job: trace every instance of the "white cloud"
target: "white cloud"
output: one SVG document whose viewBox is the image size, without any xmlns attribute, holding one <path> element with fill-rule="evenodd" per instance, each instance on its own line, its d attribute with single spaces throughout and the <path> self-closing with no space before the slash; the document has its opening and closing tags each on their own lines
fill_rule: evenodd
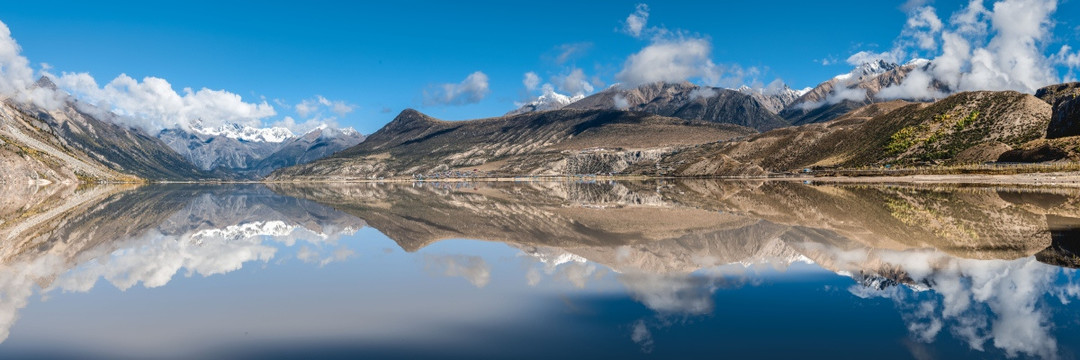
<svg viewBox="0 0 1080 360">
<path fill-rule="evenodd" d="M 339 116 L 344 116 L 354 110 L 355 106 L 340 100 L 332 101 L 318 94 L 315 98 L 309 99 L 305 99 L 295 106 L 295 109 L 298 115 L 302 117 L 307 117 L 324 109 L 328 110 Z"/>
<path fill-rule="evenodd" d="M 582 42 L 580 43 L 575 43 L 563 44 L 557 47 L 558 54 L 554 58 L 554 62 L 557 64 L 563 64 L 579 55 L 584 53 L 590 49 L 594 45 L 589 42 Z"/>
<path fill-rule="evenodd" d="M 858 66 L 862 64 L 872 63 L 876 63 L 880 61 L 883 61 L 891 63 L 895 63 L 900 61 L 896 53 L 891 51 L 878 53 L 869 51 L 861 51 L 849 56 L 846 60 L 847 63 L 854 66 Z"/>
<path fill-rule="evenodd" d="M 460 105 L 477 103 L 483 99 L 490 92 L 489 87 L 488 76 L 482 72 L 477 71 L 467 76 L 462 82 L 456 84 L 452 83 L 441 84 L 433 86 L 423 92 L 423 100 L 425 105 Z"/>
<path fill-rule="evenodd" d="M 2 22 L 0 22 L 0 96 L 13 96 L 27 89 L 34 82 L 34 73 L 29 65 L 29 61 L 20 54 L 21 48 L 12 36 L 9 28 Z"/>
<path fill-rule="evenodd" d="M 614 101 L 614 109 L 619 110 L 625 110 L 629 108 L 629 103 L 627 99 L 621 94 L 616 94 L 613 99 Z"/>
<path fill-rule="evenodd" d="M 821 59 L 815 60 L 814 61 L 821 64 L 823 66 L 827 66 L 837 64 L 839 63 L 839 60 L 834 56 L 831 55 Z"/>
<path fill-rule="evenodd" d="M 446 276 L 461 277 L 467 280 L 473 285 L 481 289 L 490 282 L 490 269 L 484 258 L 477 256 L 455 255 L 437 255 L 425 254 L 423 259 L 425 267 L 428 271 Z"/>
<path fill-rule="evenodd" d="M 915 9 L 922 7 L 927 4 L 928 0 L 908 0 L 900 7 L 904 12 L 909 12 Z"/>
<path fill-rule="evenodd" d="M 951 91 L 998 90 L 1013 90 L 1031 93 L 1040 87 L 1074 78 L 1076 69 L 1080 66 L 1080 54 L 1070 56 L 1070 48 L 1067 44 L 1056 53 L 1046 54 L 1047 43 L 1052 40 L 1053 15 L 1057 7 L 1057 0 L 998 0 L 988 10 L 981 0 L 972 0 L 962 9 L 951 16 L 947 25 L 938 20 L 931 7 L 922 7 L 912 12 L 896 48 L 890 52 L 898 55 L 908 53 L 904 47 L 937 51 L 929 68 L 916 70 L 908 77 L 918 84 L 907 84 L 908 80 L 892 89 L 882 92 L 881 98 L 895 98 L 899 96 L 920 99 L 928 99 L 943 96 L 931 89 L 932 80 L 943 84 Z M 1067 69 L 1064 78 L 1058 76 L 1057 66 Z"/>
<path fill-rule="evenodd" d="M 643 352 L 648 353 L 652 351 L 654 344 L 653 338 L 650 330 L 643 320 L 639 320 L 634 323 L 631 335 L 631 339 L 640 346 Z"/>
<path fill-rule="evenodd" d="M 557 86 L 560 91 L 568 93 L 574 96 L 589 94 L 593 92 L 594 88 L 582 69 L 578 68 L 573 68 L 567 73 L 553 78 L 553 81 Z"/>
<path fill-rule="evenodd" d="M 321 267 L 333 262 L 339 262 L 344 261 L 355 255 L 356 252 L 342 245 L 335 249 L 332 253 L 325 257 L 320 254 L 318 250 L 308 246 L 303 246 L 298 250 L 296 255 L 298 259 L 307 263 L 317 264 Z"/>
<path fill-rule="evenodd" d="M 718 93 L 714 88 L 710 87 L 698 87 L 690 92 L 689 96 L 691 99 L 704 98 L 710 98 L 716 96 Z"/>
<path fill-rule="evenodd" d="M 533 91 L 539 86 L 540 82 L 540 77 L 534 72 L 531 71 L 524 74 L 523 80 L 522 82 L 525 87 L 528 91 Z"/>
<path fill-rule="evenodd" d="M 913 71 L 906 77 L 902 83 L 882 89 L 876 96 L 883 99 L 901 99 L 924 100 L 932 100 L 944 97 L 944 93 L 934 88 L 931 84 L 933 80 L 932 76 L 923 71 Z"/>
<path fill-rule="evenodd" d="M 629 294 L 635 299 L 654 311 L 664 314 L 707 314 L 712 312 L 714 304 L 712 296 L 716 289 L 708 279 L 689 275 L 674 275 L 642 273 L 640 274 L 625 274 L 619 277 L 620 282 L 624 284 Z"/>
<path fill-rule="evenodd" d="M 700 78 L 715 82 L 718 78 L 716 65 L 711 61 L 711 43 L 705 38 L 688 38 L 680 37 L 672 40 L 658 39 L 638 52 L 630 56 L 625 62 L 621 71 L 616 74 L 616 79 L 625 86 L 634 87 L 644 84 L 658 82 L 678 82 L 687 80 L 691 78 Z"/>
<path fill-rule="evenodd" d="M 122 116 L 116 120 L 127 125 L 142 128 L 153 133 L 162 129 L 175 128 L 190 129 L 193 124 L 201 123 L 203 127 L 216 127 L 230 123 L 258 127 L 262 127 L 262 120 L 276 115 L 275 109 L 264 100 L 258 103 L 245 102 L 239 95 L 223 90 L 213 90 L 205 88 L 195 91 L 190 88 L 182 88 L 182 94 L 175 91 L 170 83 L 164 79 L 155 77 L 145 77 L 141 82 L 125 74 L 119 76 L 100 88 L 95 79 L 87 73 L 64 73 L 55 81 L 60 87 L 69 91 L 82 100 L 87 101 L 105 110 L 114 112 Z"/>
<path fill-rule="evenodd" d="M 321 95 L 315 95 L 314 98 L 303 99 L 300 104 L 296 104 L 296 114 L 301 117 L 306 118 L 311 115 L 316 114 L 325 109 L 340 117 L 348 115 L 357 106 L 341 101 L 332 101 Z"/>
<path fill-rule="evenodd" d="M 649 7 L 645 4 L 638 4 L 636 7 L 634 12 L 629 15 L 625 21 L 623 31 L 632 36 L 637 37 L 641 37 L 646 27 L 649 15 Z"/>
<path fill-rule="evenodd" d="M 32 86 L 35 80 L 34 70 L 29 66 L 29 60 L 21 55 L 21 48 L 12 36 L 9 28 L 0 20 L 0 98 L 11 98 L 24 103 L 32 103 L 47 109 L 54 109 L 62 105 L 66 98 L 66 94 L 49 89 Z M 41 67 L 44 72 L 52 69 L 50 65 L 42 62 Z"/>
<path fill-rule="evenodd" d="M 835 269 L 851 273 L 867 273 L 866 264 L 877 264 L 875 268 L 886 269 L 892 274 L 906 275 L 912 287 L 890 287 L 883 289 L 855 285 L 849 289 L 854 295 L 862 297 L 883 297 L 893 299 L 912 336 L 923 342 L 933 342 L 941 331 L 946 329 L 957 338 L 967 343 L 973 350 L 982 351 L 988 342 L 1005 352 L 1008 357 L 1025 356 L 1051 358 L 1058 356 L 1058 343 L 1052 331 L 1053 325 L 1050 310 L 1046 308 L 1048 297 L 1057 296 L 1063 304 L 1080 292 L 1070 293 L 1068 288 L 1076 285 L 1068 270 L 1038 262 L 1034 257 L 1011 260 L 979 260 L 956 258 L 935 250 L 913 250 L 905 251 L 879 250 L 855 252 L 823 245 L 819 249 L 832 256 Z M 1064 285 L 1060 282 L 1062 275 L 1066 277 Z"/>
<path fill-rule="evenodd" d="M 48 110 L 57 109 L 73 96 L 80 101 L 77 105 L 80 110 L 93 114 L 104 120 L 110 120 L 122 125 L 140 128 L 152 134 L 164 129 L 178 128 L 188 130 L 196 123 L 211 129 L 228 123 L 262 128 L 265 122 L 277 114 L 274 108 L 264 100 L 256 102 L 245 102 L 240 95 L 222 90 L 184 88 L 177 92 L 167 80 L 156 77 L 146 77 L 139 81 L 123 73 L 102 87 L 89 73 L 62 73 L 59 77 L 51 73 L 52 65 L 41 63 L 41 74 L 53 80 L 62 91 L 33 86 L 35 75 L 26 58 L 20 55 L 20 48 L 4 23 L 0 22 L 0 96 L 13 98 L 21 102 L 34 104 Z M 342 101 L 332 101 L 318 95 L 295 106 L 301 117 L 316 116 L 298 124 L 291 116 L 280 120 L 276 124 L 288 124 L 291 130 L 305 129 L 309 130 L 322 125 L 336 126 L 335 117 L 322 114 L 323 110 L 340 117 L 353 111 L 355 106 Z"/>
<path fill-rule="evenodd" d="M 936 36 L 942 29 L 944 25 L 942 21 L 938 18 L 933 7 L 925 6 L 914 9 L 911 13 L 907 21 L 903 34 L 910 37 L 918 48 L 924 50 L 935 50 L 937 47 Z"/>
<path fill-rule="evenodd" d="M 1067 82 L 1077 81 L 1075 72 L 1077 68 L 1080 68 L 1080 51 L 1076 52 L 1071 52 L 1071 47 L 1068 45 L 1064 45 L 1060 48 L 1059 52 L 1052 57 L 1052 61 L 1056 64 L 1065 66 L 1068 70 L 1068 71 L 1063 80 Z"/>
</svg>

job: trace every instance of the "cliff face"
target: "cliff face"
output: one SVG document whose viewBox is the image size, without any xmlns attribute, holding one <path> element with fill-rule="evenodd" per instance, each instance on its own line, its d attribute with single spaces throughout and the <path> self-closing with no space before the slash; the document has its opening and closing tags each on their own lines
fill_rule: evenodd
<svg viewBox="0 0 1080 360">
<path fill-rule="evenodd" d="M 1080 135 L 1080 82 L 1072 82 L 1074 83 L 1059 84 L 1046 87 L 1040 89 L 1036 92 L 1035 96 L 1049 103 L 1053 108 L 1053 114 L 1047 131 L 1046 138 L 1051 139 Z"/>
</svg>

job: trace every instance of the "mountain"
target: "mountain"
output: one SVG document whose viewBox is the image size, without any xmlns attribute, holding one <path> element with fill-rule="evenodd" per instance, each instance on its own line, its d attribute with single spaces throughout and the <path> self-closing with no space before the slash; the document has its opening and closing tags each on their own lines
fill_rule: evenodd
<svg viewBox="0 0 1080 360">
<path fill-rule="evenodd" d="M 762 131 L 786 126 L 790 124 L 772 112 L 770 106 L 760 102 L 753 96 L 734 90 L 699 86 L 687 82 L 679 83 L 670 83 L 658 82 L 629 89 L 625 89 L 615 86 L 567 105 L 565 109 L 627 110 L 678 118 L 731 124 L 749 127 Z"/>
<path fill-rule="evenodd" d="M 69 148 L 48 124 L 21 111 L 15 103 L 9 100 L 0 102 L 0 169 L 0 184 L 18 184 L 23 187 L 28 182 L 37 184 L 54 183 L 64 183 L 71 184 L 83 181 L 137 181 L 134 176 L 122 174 L 107 167 L 86 153 Z"/>
<path fill-rule="evenodd" d="M 1035 96 L 1049 103 L 1054 109 L 1050 125 L 1047 132 L 1047 138 L 1052 139 L 1080 135 L 1080 82 L 1073 82 L 1071 83 L 1059 84 L 1045 87 L 1037 90 Z"/>
<path fill-rule="evenodd" d="M 411 109 L 404 110 L 392 121 L 358 145 L 321 160 L 276 171 L 267 179 L 272 180 L 300 180 L 373 179 L 385 177 L 444 176 L 465 177 L 483 173 L 512 176 L 528 174 L 541 175 L 587 174 L 618 172 L 632 163 L 654 157 L 675 147 L 712 142 L 752 134 L 753 130 L 740 126 L 659 116 L 644 113 L 612 110 L 578 110 L 564 109 L 466 121 L 443 121 L 432 118 Z"/>
<path fill-rule="evenodd" d="M 202 127 L 197 124 L 192 128 L 192 132 L 212 137 L 224 137 L 241 141 L 248 142 L 281 143 L 296 136 L 293 132 L 286 128 L 281 127 L 259 128 L 255 128 L 250 126 L 235 124 L 230 124 L 222 125 L 216 128 Z"/>
<path fill-rule="evenodd" d="M 808 88 L 801 90 L 796 90 L 792 89 L 785 84 L 777 88 L 752 88 L 748 86 L 742 86 L 736 90 L 740 92 L 749 95 L 762 104 L 772 113 L 778 114 L 789 105 L 795 102 L 802 96 L 812 90 L 812 88 Z"/>
<path fill-rule="evenodd" d="M 279 181 L 438 177 L 601 174 L 661 176 L 765 176 L 769 174 L 799 172 L 806 168 L 827 169 L 849 169 L 865 167 L 981 164 L 985 162 L 1030 162 L 1080 157 L 1080 136 L 1057 139 L 1050 157 L 1037 147 L 1044 145 L 1054 107 L 1031 95 L 1010 91 L 961 92 L 933 103 L 914 103 L 898 100 L 868 104 L 831 121 L 776 129 L 757 134 L 746 128 L 616 110 L 574 110 L 570 107 L 598 104 L 604 97 L 589 97 L 560 110 L 468 121 L 449 122 L 437 120 L 412 110 L 403 111 L 397 118 L 358 146 L 311 164 L 284 169 L 268 177 Z"/>
<path fill-rule="evenodd" d="M 25 155 L 17 167 L 13 159 L 13 168 L 24 169 L 19 172 L 36 179 L 50 173 L 48 181 L 130 181 L 136 177 L 148 180 L 194 180 L 207 178 L 211 175 L 196 168 L 159 140 L 138 129 L 117 125 L 116 115 L 65 95 L 57 98 L 57 103 L 46 108 L 31 102 L 26 103 L 9 100 L 4 102 L 4 130 L 7 143 L 16 148 L 15 153 Z M 33 86 L 55 91 L 56 87 L 48 78 L 42 78 Z M 34 176 L 32 168 L 44 171 Z M 27 162 L 39 162 L 32 166 Z"/>
<path fill-rule="evenodd" d="M 1011 150 L 1044 138 L 1053 111 L 1047 103 L 1031 95 L 1010 91 L 980 91 L 959 93 L 931 104 L 896 101 L 868 105 L 832 121 L 774 130 L 736 141 L 701 145 L 666 155 L 653 166 L 641 166 L 628 172 L 654 173 L 659 169 L 671 169 L 669 174 L 687 176 L 720 175 L 748 175 L 740 171 L 748 167 L 759 167 L 768 172 L 790 172 L 808 168 L 854 168 L 866 166 L 940 164 L 977 164 L 990 161 L 1006 160 Z"/>
<path fill-rule="evenodd" d="M 861 64 L 848 73 L 839 75 L 820 84 L 805 93 L 782 110 L 779 115 L 794 125 L 799 125 L 823 122 L 834 119 L 860 107 L 876 102 L 886 101 L 875 97 L 881 90 L 894 85 L 898 85 L 915 69 L 927 69 L 930 65 L 929 60 L 917 59 L 902 65 L 887 62 L 883 60 Z M 940 89 L 945 89 L 944 85 L 935 81 L 933 85 Z"/>
<path fill-rule="evenodd" d="M 506 116 L 538 111 L 557 110 L 586 97 L 582 94 L 571 96 L 556 93 L 551 89 L 545 89 L 545 92 L 536 99 L 524 104 L 517 109 L 507 113 Z"/>
<path fill-rule="evenodd" d="M 222 134 L 214 135 L 196 130 L 190 132 L 179 129 L 164 129 L 156 136 L 175 151 L 202 170 L 207 171 L 219 170 L 227 172 L 243 171 L 274 152 L 281 146 L 283 142 L 255 141 L 248 141 L 238 137 L 233 137 Z"/>
<path fill-rule="evenodd" d="M 0 176 L 0 182 L 75 182 L 160 180 L 183 181 L 215 179 L 259 178 L 280 167 L 311 161 L 358 144 L 364 137 L 352 129 L 337 130 L 321 127 L 299 137 L 282 127 L 260 128 L 231 124 L 215 127 L 205 127 L 197 121 L 189 131 L 178 129 L 164 129 L 154 136 L 140 129 L 123 126 L 117 114 L 77 100 L 62 91 L 46 76 L 28 88 L 31 101 L 4 100 L 0 109 L 0 158 L 6 169 Z"/>
<path fill-rule="evenodd" d="M 355 145 L 363 141 L 364 137 L 353 129 L 331 129 L 327 127 L 320 127 L 300 136 L 296 136 L 288 129 L 279 127 L 261 128 L 229 124 L 214 128 L 205 128 L 195 125 L 190 132 L 179 129 L 167 129 L 160 132 L 157 136 L 170 147 L 204 171 L 214 171 L 244 178 L 261 178 L 277 168 L 308 162 L 331 154 Z"/>
<path fill-rule="evenodd" d="M 101 185 L 76 190 L 77 186 L 16 187 L 13 192 L 5 192 L 5 197 L 16 197 L 14 205 L 0 199 L 0 278 L 5 279 L 0 286 L 0 343 L 6 339 L 22 308 L 35 296 L 55 291 L 86 291 L 105 282 L 122 290 L 139 285 L 148 288 L 159 287 L 180 276 L 222 274 L 271 260 L 278 246 L 292 246 L 312 250 L 336 248 L 339 237 L 354 233 L 366 225 L 362 220 L 313 202 L 280 196 L 259 185 L 212 185 L 169 184 L 165 185 Z M 321 261 L 314 256 L 303 261 Z"/>
<path fill-rule="evenodd" d="M 365 140 L 364 136 L 352 128 L 339 129 L 329 128 L 324 126 L 311 131 L 301 136 L 291 138 L 285 141 L 275 152 L 260 160 L 252 167 L 248 169 L 258 177 L 264 177 L 277 169 L 311 162 L 331 155 L 337 152 L 359 144 Z"/>
<path fill-rule="evenodd" d="M 406 184 L 270 184 L 273 191 L 319 203 L 356 216 L 397 243 L 404 250 L 414 252 L 442 240 L 463 238 L 502 242 L 521 247 L 552 247 L 626 272 L 633 271 L 690 273 L 700 268 L 733 263 L 752 263 L 764 259 L 785 260 L 810 259 L 828 269 L 845 261 L 832 250 L 873 249 L 916 252 L 934 249 L 959 258 L 1016 260 L 1049 250 L 1066 254 L 1074 248 L 1053 239 L 1075 232 L 1080 198 L 1073 192 L 1029 189 L 851 185 L 812 186 L 791 182 L 746 182 L 699 179 L 678 179 L 661 181 L 580 183 L 566 182 L 479 183 L 468 187 L 452 188 Z M 861 270 L 879 270 L 871 263 Z"/>
</svg>

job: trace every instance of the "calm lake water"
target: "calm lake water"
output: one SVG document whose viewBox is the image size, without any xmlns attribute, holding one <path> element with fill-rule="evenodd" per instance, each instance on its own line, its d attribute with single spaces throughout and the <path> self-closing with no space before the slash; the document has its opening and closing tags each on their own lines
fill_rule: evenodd
<svg viewBox="0 0 1080 360">
<path fill-rule="evenodd" d="M 190 186 L 8 188 L 0 205 L 0 358 L 693 358 L 870 358 L 895 359 L 1004 358 L 1077 358 L 1080 352 L 1080 212 L 1080 191 L 1073 189 L 750 183 L 695 180 L 628 183 L 506 183 Z"/>
</svg>

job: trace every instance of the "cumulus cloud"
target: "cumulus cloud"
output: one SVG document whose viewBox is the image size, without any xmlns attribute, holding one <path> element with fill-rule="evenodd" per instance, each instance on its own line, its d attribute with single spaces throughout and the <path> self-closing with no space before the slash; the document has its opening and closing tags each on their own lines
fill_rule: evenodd
<svg viewBox="0 0 1080 360">
<path fill-rule="evenodd" d="M 901 99 L 922 100 L 926 101 L 941 98 L 945 96 L 943 92 L 932 86 L 933 79 L 931 75 L 923 71 L 913 71 L 899 84 L 882 89 L 876 96 L 885 99 Z"/>
<path fill-rule="evenodd" d="M 423 101 L 425 105 L 460 105 L 477 103 L 490 94 L 488 76 L 479 70 L 467 76 L 461 83 L 450 83 L 435 85 L 430 87 L 423 92 Z"/>
<path fill-rule="evenodd" d="M 982 0 L 972 0 L 963 8 L 952 15 L 947 24 L 937 19 L 934 7 L 922 6 L 911 11 L 900 40 L 890 54 L 906 54 L 920 50 L 929 50 L 936 54 L 927 68 L 915 70 L 910 77 L 915 84 L 907 84 L 908 80 L 878 96 L 885 99 L 898 98 L 931 99 L 945 95 L 935 89 L 943 85 L 949 92 L 981 90 L 1013 90 L 1030 93 L 1043 86 L 1075 78 L 1075 69 L 1080 68 L 1080 55 L 1071 53 L 1069 45 L 1062 46 L 1057 53 L 1046 53 L 1047 44 L 1052 41 L 1053 15 L 1057 8 L 1057 0 L 1000 0 L 987 9 Z M 1058 66 L 1067 70 L 1064 78 L 1058 76 Z"/>
<path fill-rule="evenodd" d="M 1052 61 L 1056 64 L 1065 66 L 1068 70 L 1063 80 L 1067 82 L 1077 81 L 1075 70 L 1080 67 L 1080 51 L 1076 52 L 1071 52 L 1072 48 L 1068 45 L 1064 45 L 1060 48 L 1059 52 L 1052 57 Z"/>
<path fill-rule="evenodd" d="M 646 21 L 634 22 L 641 25 L 641 30 L 635 33 L 640 38 L 647 34 L 650 42 L 646 47 L 628 57 L 615 77 L 622 87 L 633 87 L 656 82 L 676 83 L 686 81 L 696 82 L 707 85 L 734 88 L 744 84 L 747 78 L 755 79 L 761 73 L 761 69 L 754 67 L 745 68 L 737 64 L 717 64 L 711 59 L 712 46 L 711 41 L 707 36 L 703 36 L 679 29 L 670 30 L 658 27 L 646 27 Z M 647 15 L 647 6 L 642 14 Z"/>
<path fill-rule="evenodd" d="M 20 54 L 21 48 L 12 36 L 10 30 L 6 24 L 0 21 L 0 96 L 13 96 L 26 89 L 34 82 L 34 73 L 29 65 L 29 61 Z"/>
<path fill-rule="evenodd" d="M 526 90 L 531 91 L 536 90 L 540 83 L 540 77 L 534 72 L 529 72 L 525 73 L 522 82 L 526 89 Z"/>
<path fill-rule="evenodd" d="M 711 59 L 711 44 L 706 38 L 680 37 L 673 39 L 658 39 L 638 52 L 630 56 L 625 62 L 621 71 L 616 74 L 616 79 L 624 85 L 632 87 L 655 82 L 678 82 L 693 78 L 702 78 L 713 81 L 717 80 L 717 68 Z"/>
<path fill-rule="evenodd" d="M 0 21 L 0 98 L 10 98 L 23 103 L 31 103 L 49 110 L 54 109 L 63 104 L 67 97 L 64 93 L 51 88 L 34 86 L 34 71 L 30 66 L 29 60 L 21 55 L 21 48 L 13 37 L 7 25 Z M 47 71 L 52 68 L 49 64 L 41 63 L 42 71 Z"/>
<path fill-rule="evenodd" d="M 593 92 L 594 88 L 582 69 L 578 68 L 572 68 L 568 73 L 557 76 L 552 80 L 557 86 L 560 91 L 576 96 L 588 94 Z"/>
<path fill-rule="evenodd" d="M 633 298 L 656 312 L 668 314 L 707 314 L 712 312 L 714 305 L 712 295 L 717 289 L 708 278 L 686 275 L 643 274 L 625 274 L 619 278 Z"/>
<path fill-rule="evenodd" d="M 310 99 L 305 99 L 295 106 L 296 113 L 303 117 L 307 117 L 325 109 L 339 116 L 344 116 L 350 112 L 354 111 L 355 105 L 349 104 L 342 100 L 332 101 L 320 95 L 318 95 L 314 98 Z"/>
<path fill-rule="evenodd" d="M 490 280 L 490 268 L 484 259 L 478 256 L 454 255 L 437 255 L 425 254 L 423 259 L 425 268 L 429 272 L 445 276 L 458 277 L 462 277 L 478 288 L 482 288 L 488 284 Z"/>
<path fill-rule="evenodd" d="M 124 73 L 102 86 L 89 73 L 65 72 L 58 76 L 51 73 L 52 66 L 42 62 L 40 74 L 54 82 L 58 88 L 34 86 L 35 74 L 7 26 L 0 21 L 0 96 L 52 110 L 59 108 L 75 97 L 80 110 L 119 124 L 142 129 L 150 133 L 176 128 L 190 130 L 194 124 L 209 128 L 215 128 L 227 124 L 261 127 L 272 117 L 277 115 L 275 109 L 264 100 L 253 102 L 244 101 L 240 95 L 222 90 L 184 88 L 177 92 L 167 80 L 156 77 L 145 77 L 140 81 Z M 343 101 L 334 101 L 318 96 L 296 105 L 297 113 L 304 117 L 326 111 L 341 117 L 354 110 L 354 106 Z M 317 116 L 304 122 L 298 122 L 288 116 L 277 124 L 305 124 L 289 130 L 308 129 L 323 125 L 337 126 L 333 117 Z"/>
<path fill-rule="evenodd" d="M 635 11 L 628 16 L 624 23 L 623 31 L 628 34 L 635 37 L 641 37 L 646 27 L 649 15 L 649 7 L 645 4 L 638 4 L 635 9 Z"/>
<path fill-rule="evenodd" d="M 119 76 L 100 88 L 95 79 L 88 73 L 65 73 L 56 79 L 57 85 L 70 91 L 73 95 L 102 109 L 121 115 L 116 121 L 152 132 L 172 128 L 191 129 L 193 124 L 200 124 L 204 127 L 216 127 L 230 123 L 257 127 L 261 127 L 262 120 L 276 115 L 275 109 L 264 100 L 257 103 L 245 102 L 241 96 L 224 90 L 213 90 L 205 88 L 196 91 L 190 88 L 184 88 L 179 94 L 166 79 L 154 77 L 146 77 L 139 81 L 125 74 Z"/>
<path fill-rule="evenodd" d="M 286 116 L 279 120 L 272 122 L 269 126 L 286 128 L 294 133 L 303 134 L 318 128 L 328 128 L 335 129 L 339 128 L 338 119 L 347 115 L 355 110 L 356 105 L 340 100 L 330 100 L 320 95 L 316 95 L 314 98 L 306 99 L 295 105 L 293 107 L 297 115 L 304 119 L 298 120 L 291 116 Z M 278 104 L 284 107 L 289 107 L 282 101 L 275 100 Z"/>
<path fill-rule="evenodd" d="M 895 63 L 900 61 L 899 55 L 896 53 L 891 51 L 883 52 L 861 51 L 850 56 L 845 60 L 849 65 L 858 66 L 862 64 L 875 63 L 882 61 L 891 63 Z"/>
<path fill-rule="evenodd" d="M 966 343 L 974 350 L 983 351 L 989 343 L 1002 350 L 1010 357 L 1021 356 L 1052 358 L 1058 356 L 1058 343 L 1052 331 L 1052 319 L 1045 303 L 1050 296 L 1057 296 L 1063 304 L 1077 294 L 1066 290 L 1077 285 L 1067 270 L 1038 262 L 1034 257 L 1011 260 L 977 260 L 956 258 L 937 251 L 918 250 L 904 251 L 880 250 L 857 252 L 821 245 L 819 249 L 832 255 L 835 267 L 848 273 L 865 273 L 865 264 L 876 264 L 892 273 L 906 274 L 911 286 L 878 288 L 855 285 L 850 288 L 852 294 L 862 297 L 882 297 L 894 300 L 909 331 L 914 339 L 924 342 L 932 342 L 945 330 Z"/>
<path fill-rule="evenodd" d="M 297 258 L 307 263 L 318 264 L 320 267 L 325 266 L 333 262 L 339 262 L 344 261 L 355 255 L 356 252 L 344 246 L 340 246 L 327 256 L 324 257 L 318 250 L 308 246 L 302 246 L 297 252 Z"/>
<path fill-rule="evenodd" d="M 933 50 L 937 48 L 936 36 L 942 29 L 944 25 L 942 21 L 938 18 L 933 7 L 923 6 L 913 10 L 906 23 L 903 34 L 911 38 L 915 46 L 924 50 Z"/>
</svg>

